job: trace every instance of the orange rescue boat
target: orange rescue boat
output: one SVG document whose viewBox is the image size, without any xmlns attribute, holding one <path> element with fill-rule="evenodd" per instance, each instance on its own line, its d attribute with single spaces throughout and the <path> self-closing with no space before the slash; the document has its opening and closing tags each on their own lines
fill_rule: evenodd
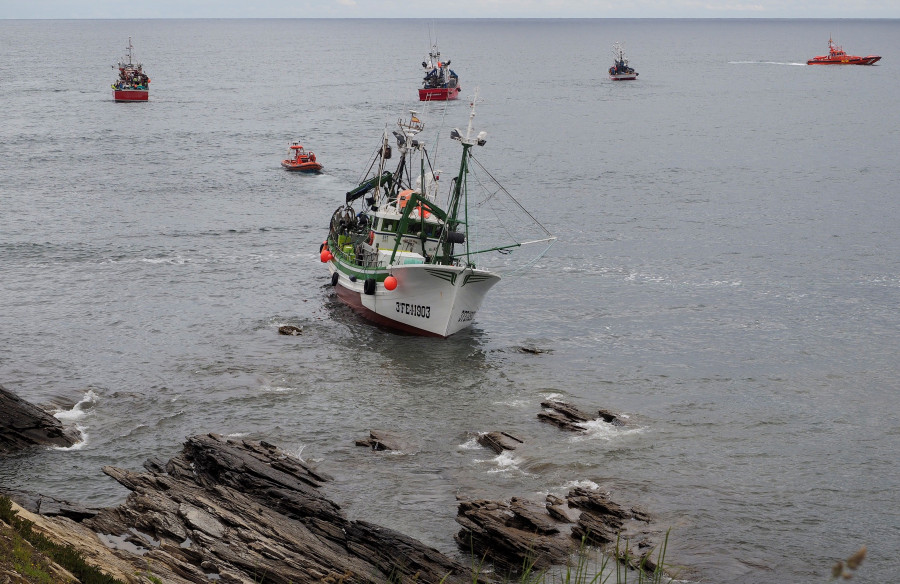
<svg viewBox="0 0 900 584">
<path fill-rule="evenodd" d="M 812 58 L 806 63 L 809 65 L 816 65 L 820 64 L 829 65 L 872 65 L 881 59 L 881 56 L 871 55 L 865 57 L 848 55 L 840 46 L 834 44 L 830 36 L 828 45 L 829 47 L 829 54 Z"/>
<path fill-rule="evenodd" d="M 318 173 L 322 170 L 323 166 L 317 162 L 315 153 L 305 150 L 302 144 L 295 141 L 290 146 L 288 154 L 290 158 L 283 160 L 281 164 L 286 170 L 303 172 Z"/>
</svg>

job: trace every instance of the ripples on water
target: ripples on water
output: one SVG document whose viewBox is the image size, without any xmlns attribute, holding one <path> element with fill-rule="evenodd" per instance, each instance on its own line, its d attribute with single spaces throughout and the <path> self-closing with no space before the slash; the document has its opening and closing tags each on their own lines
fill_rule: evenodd
<svg viewBox="0 0 900 584">
<path fill-rule="evenodd" d="M 383 126 L 415 107 L 441 135 L 468 120 L 465 99 L 444 109 L 412 102 L 429 23 L 414 21 L 4 21 L 0 97 L 5 105 L 0 144 L 0 263 L 0 383 L 35 402 L 62 404 L 60 417 L 81 427 L 87 439 L 75 448 L 22 455 L 0 466 L 2 485 L 28 488 L 94 505 L 115 504 L 126 492 L 99 472 L 106 463 L 137 470 L 148 456 L 170 457 L 189 434 L 209 432 L 274 442 L 335 476 L 327 490 L 352 516 L 394 527 L 452 554 L 456 494 L 501 498 L 563 493 L 574 484 L 609 490 L 615 500 L 644 505 L 672 530 L 670 554 L 707 582 L 821 581 L 833 562 L 867 543 L 870 554 L 858 578 L 889 582 L 900 567 L 896 485 L 898 342 L 898 176 L 895 166 L 898 24 L 894 21 L 438 21 L 439 41 L 461 75 L 465 98 L 479 85 L 484 99 L 475 124 L 490 133 L 479 159 L 561 239 L 537 265 L 494 288 L 473 328 L 445 341 L 401 336 L 366 325 L 334 299 L 316 254 L 328 217 L 360 174 Z M 595 424 L 576 437 L 536 421 L 541 401 L 551 397 L 628 414 L 626 428 Z M 111 102 L 112 65 L 130 35 L 154 83 L 150 103 L 138 105 Z M 877 68 L 790 67 L 815 54 L 829 32 L 846 45 L 885 56 Z M 290 139 L 303 139 L 325 162 L 326 174 L 310 178 L 281 172 L 278 163 Z M 598 81 L 615 40 L 623 40 L 641 79 L 632 85 Z M 391 429 L 407 442 L 400 454 L 376 454 L 352 445 L 371 429 Z M 513 455 L 496 456 L 473 442 L 478 433 L 505 430 L 527 440 Z M 450 141 L 440 143 L 438 167 L 454 170 Z M 303 327 L 301 337 L 277 336 L 282 323 Z"/>
</svg>

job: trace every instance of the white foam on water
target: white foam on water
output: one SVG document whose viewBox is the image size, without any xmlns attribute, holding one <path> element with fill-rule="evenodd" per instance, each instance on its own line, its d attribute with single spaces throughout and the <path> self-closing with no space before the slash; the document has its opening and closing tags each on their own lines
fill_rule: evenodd
<svg viewBox="0 0 900 584">
<path fill-rule="evenodd" d="M 494 402 L 494 405 L 499 406 L 513 408 L 520 408 L 529 405 L 531 402 L 531 400 L 523 399 L 513 399 L 506 401 L 500 401 Z"/>
<path fill-rule="evenodd" d="M 570 442 L 580 442 L 590 440 L 604 440 L 608 441 L 628 435 L 643 433 L 644 429 L 639 427 L 633 428 L 625 426 L 616 426 L 601 419 L 597 419 L 577 424 L 579 426 L 584 428 L 586 431 L 570 438 Z"/>
<path fill-rule="evenodd" d="M 294 391 L 298 389 L 294 387 L 264 385 L 260 387 L 260 390 L 264 392 L 275 393 L 280 393 Z"/>
<path fill-rule="evenodd" d="M 88 390 L 80 401 L 73 406 L 71 410 L 57 412 L 52 415 L 61 421 L 75 421 L 83 419 L 86 415 L 85 407 L 93 404 L 96 402 L 97 396 L 92 390 Z"/>
<path fill-rule="evenodd" d="M 83 449 L 88 444 L 89 436 L 86 431 L 87 427 L 76 423 L 75 426 L 81 438 L 78 442 L 68 447 L 50 447 L 54 450 L 65 451 L 75 451 Z"/>
<path fill-rule="evenodd" d="M 592 491 L 596 491 L 600 489 L 599 484 L 589 480 L 583 479 L 575 480 L 569 481 L 563 484 L 562 487 L 563 490 L 567 491 L 574 488 L 581 488 Z"/>
<path fill-rule="evenodd" d="M 477 437 L 473 437 L 468 440 L 462 444 L 458 445 L 458 450 L 477 450 L 483 448 L 477 441 Z M 481 433 L 478 435 L 482 435 L 485 433 Z"/>
<path fill-rule="evenodd" d="M 504 451 L 504 452 L 491 459 L 475 460 L 479 463 L 488 463 L 496 466 L 488 471 L 489 474 L 517 471 L 523 459 L 516 458 L 510 451 Z"/>
</svg>

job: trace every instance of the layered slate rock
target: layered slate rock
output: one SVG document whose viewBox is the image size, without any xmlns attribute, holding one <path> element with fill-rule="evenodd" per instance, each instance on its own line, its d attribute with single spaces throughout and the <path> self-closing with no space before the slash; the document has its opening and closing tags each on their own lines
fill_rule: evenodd
<svg viewBox="0 0 900 584">
<path fill-rule="evenodd" d="M 35 446 L 45 446 L 68 447 L 76 443 L 79 437 L 77 431 L 66 429 L 59 420 L 40 408 L 20 398 L 0 385 L 0 456 L 8 455 Z"/>
<path fill-rule="evenodd" d="M 600 409 L 596 415 L 587 413 L 568 403 L 556 401 L 547 401 L 540 403 L 546 410 L 537 414 L 541 421 L 551 423 L 565 430 L 579 432 L 585 432 L 585 423 L 594 420 L 601 419 L 605 422 L 617 426 L 622 426 L 626 423 L 621 417 L 605 409 Z"/>
<path fill-rule="evenodd" d="M 496 432 L 496 431 L 477 435 L 477 442 L 482 445 L 493 450 L 497 455 L 507 451 L 515 450 L 519 446 L 524 443 L 524 441 L 506 432 Z"/>
<path fill-rule="evenodd" d="M 454 536 L 460 548 L 493 563 L 500 571 L 512 574 L 520 572 L 527 565 L 539 570 L 554 565 L 565 564 L 571 555 L 585 544 L 603 548 L 619 538 L 623 543 L 618 547 L 621 561 L 627 560 L 636 568 L 659 541 L 660 532 L 649 530 L 650 515 L 635 507 L 626 507 L 612 501 L 607 493 L 580 488 L 572 488 L 564 499 L 549 494 L 543 504 L 515 498 L 507 502 L 458 498 L 458 510 L 457 521 L 463 528 Z M 636 542 L 641 549 L 635 554 L 624 541 Z M 652 564 L 644 563 L 645 569 Z"/>
<path fill-rule="evenodd" d="M 355 440 L 355 446 L 367 447 L 376 451 L 398 451 L 403 450 L 400 438 L 393 434 L 380 430 L 370 430 L 368 438 Z"/>
<path fill-rule="evenodd" d="M 226 583 L 262 582 L 285 583 L 341 582 L 345 584 L 413 580 L 426 583 L 471 581 L 470 570 L 434 549 L 400 533 L 363 521 L 349 521 L 338 506 L 319 491 L 329 478 L 266 442 L 234 441 L 213 434 L 189 437 L 181 453 L 166 463 L 154 458 L 145 463 L 146 472 L 135 472 L 108 466 L 102 470 L 132 492 L 124 503 L 83 521 L 109 542 L 127 542 L 115 553 L 139 559 L 154 567 L 154 573 L 166 582 L 208 582 L 210 578 Z"/>
</svg>

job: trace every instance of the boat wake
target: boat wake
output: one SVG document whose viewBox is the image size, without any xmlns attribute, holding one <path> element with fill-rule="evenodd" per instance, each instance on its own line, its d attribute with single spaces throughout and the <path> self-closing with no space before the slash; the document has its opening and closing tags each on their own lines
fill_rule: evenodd
<svg viewBox="0 0 900 584">
<path fill-rule="evenodd" d="M 765 61 L 729 61 L 728 64 L 747 64 L 770 65 L 800 66 L 806 66 L 806 63 L 798 62 L 787 62 Z"/>
</svg>

